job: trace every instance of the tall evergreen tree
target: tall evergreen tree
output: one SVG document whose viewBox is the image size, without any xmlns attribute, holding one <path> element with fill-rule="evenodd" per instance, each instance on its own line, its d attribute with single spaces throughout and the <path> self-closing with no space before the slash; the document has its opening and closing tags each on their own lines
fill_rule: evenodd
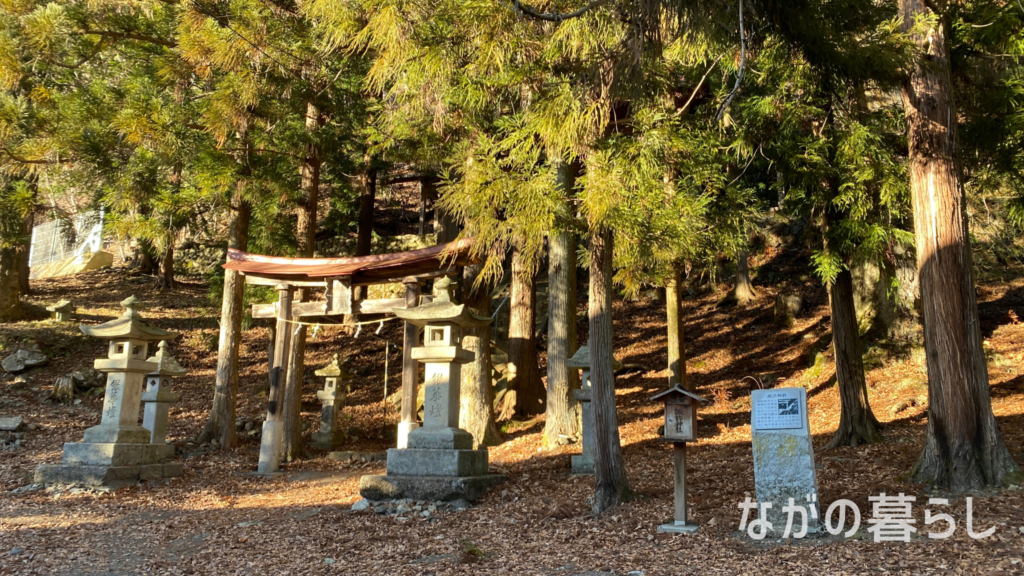
<svg viewBox="0 0 1024 576">
<path fill-rule="evenodd" d="M 908 131 L 910 184 L 914 211 L 914 228 L 922 298 L 926 356 L 929 380 L 929 419 L 924 451 L 914 470 L 914 479 L 960 492 L 1008 484 L 1021 474 L 1003 440 L 991 408 L 988 376 L 973 281 L 972 261 L 963 187 L 956 164 L 957 142 L 956 104 L 953 91 L 947 2 L 927 3 L 920 0 L 900 0 L 900 10 L 904 27 L 918 50 L 918 58 L 903 83 L 903 99 Z"/>
</svg>

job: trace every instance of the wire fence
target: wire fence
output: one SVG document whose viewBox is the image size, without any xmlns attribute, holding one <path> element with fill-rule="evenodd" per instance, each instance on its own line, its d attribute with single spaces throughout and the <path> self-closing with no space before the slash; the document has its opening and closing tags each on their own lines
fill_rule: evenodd
<svg viewBox="0 0 1024 576">
<path fill-rule="evenodd" d="M 86 253 L 99 251 L 103 245 L 103 209 L 78 214 L 72 218 L 64 220 L 56 220 L 37 225 L 33 228 L 29 261 L 30 268 Z"/>
</svg>

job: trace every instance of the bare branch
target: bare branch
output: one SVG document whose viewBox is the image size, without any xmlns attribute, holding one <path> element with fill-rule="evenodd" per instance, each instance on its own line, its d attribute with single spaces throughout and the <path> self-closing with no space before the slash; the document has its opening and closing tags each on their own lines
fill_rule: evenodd
<svg viewBox="0 0 1024 576">
<path fill-rule="evenodd" d="M 396 177 L 388 180 L 381 181 L 379 185 L 385 186 L 405 183 L 416 182 L 423 180 L 424 176 L 416 174 L 413 175 Z"/>
<path fill-rule="evenodd" d="M 46 165 L 57 164 L 59 161 L 51 160 L 32 160 L 18 156 L 6 146 L 2 149 L 11 159 L 19 163 L 24 164 Z"/>
<path fill-rule="evenodd" d="M 739 28 L 740 34 L 741 56 L 739 68 L 734 86 L 732 90 L 717 112 L 715 118 L 715 122 L 719 121 L 737 93 L 739 89 L 744 76 L 746 60 L 745 37 L 743 18 L 743 0 L 739 0 Z"/>
<path fill-rule="evenodd" d="M 305 158 L 295 154 L 287 152 L 264 148 L 219 148 L 218 150 L 222 152 L 248 152 L 267 153 L 291 157 L 300 160 L 305 160 Z"/>
<path fill-rule="evenodd" d="M 686 102 L 674 115 L 679 116 L 685 113 L 701 88 L 704 82 L 708 76 L 721 59 L 724 57 L 725 53 L 717 57 L 709 67 L 702 77 Z"/>
<path fill-rule="evenodd" d="M 59 67 L 70 69 L 77 69 L 91 60 L 101 52 L 105 45 L 105 39 L 101 39 L 92 53 L 85 56 L 75 63 L 73 64 L 66 64 L 55 61 L 48 61 L 52 64 Z"/>
<path fill-rule="evenodd" d="M 518 0 L 513 0 L 512 4 L 514 8 L 525 15 L 535 19 L 552 22 L 559 23 L 566 20 L 578 17 L 593 9 L 601 6 L 607 3 L 607 0 L 593 0 L 583 7 L 573 12 L 567 13 L 560 13 L 554 12 L 542 13 L 531 7 L 523 4 Z"/>
<path fill-rule="evenodd" d="M 130 39 L 162 46 L 173 48 L 177 46 L 177 42 L 171 40 L 130 32 L 121 32 L 98 30 L 84 30 L 74 34 L 79 35 L 94 35 L 120 40 Z"/>
</svg>

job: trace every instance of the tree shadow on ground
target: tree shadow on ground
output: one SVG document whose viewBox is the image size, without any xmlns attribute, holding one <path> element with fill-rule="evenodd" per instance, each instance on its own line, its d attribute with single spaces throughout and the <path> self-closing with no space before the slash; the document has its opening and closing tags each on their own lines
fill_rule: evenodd
<svg viewBox="0 0 1024 576">
<path fill-rule="evenodd" d="M 1009 312 L 1019 313 L 1024 317 L 1024 287 L 1016 287 L 1008 290 L 998 299 L 986 302 L 978 302 L 979 319 L 983 338 L 990 338 L 998 328 L 1004 325 L 1014 323 L 1014 319 Z"/>
<path fill-rule="evenodd" d="M 1012 396 L 1024 392 L 1024 373 L 1009 380 L 990 386 L 990 393 L 992 398 L 1000 398 Z"/>
</svg>

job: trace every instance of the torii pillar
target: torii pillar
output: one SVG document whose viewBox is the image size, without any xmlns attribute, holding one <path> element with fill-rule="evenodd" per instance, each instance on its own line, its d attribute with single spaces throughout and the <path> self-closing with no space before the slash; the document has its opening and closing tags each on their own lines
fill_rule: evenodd
<svg viewBox="0 0 1024 576">
<path fill-rule="evenodd" d="M 283 415 L 284 403 L 284 391 L 286 380 L 292 329 L 292 300 L 294 293 L 294 287 L 283 283 L 276 286 L 279 294 L 279 302 L 275 335 L 274 355 L 272 361 L 267 415 L 263 424 L 257 474 L 273 474 L 279 471 L 282 450 L 284 429 Z"/>
<path fill-rule="evenodd" d="M 418 363 L 412 356 L 412 349 L 418 345 L 421 328 L 412 322 L 405 321 L 403 339 L 402 386 L 401 420 L 398 425 L 397 436 L 397 448 L 402 449 L 408 448 L 408 438 L 410 433 L 419 427 L 417 420 L 418 372 Z M 423 280 L 412 277 L 403 279 L 406 291 L 406 310 L 417 306 Z"/>
</svg>

